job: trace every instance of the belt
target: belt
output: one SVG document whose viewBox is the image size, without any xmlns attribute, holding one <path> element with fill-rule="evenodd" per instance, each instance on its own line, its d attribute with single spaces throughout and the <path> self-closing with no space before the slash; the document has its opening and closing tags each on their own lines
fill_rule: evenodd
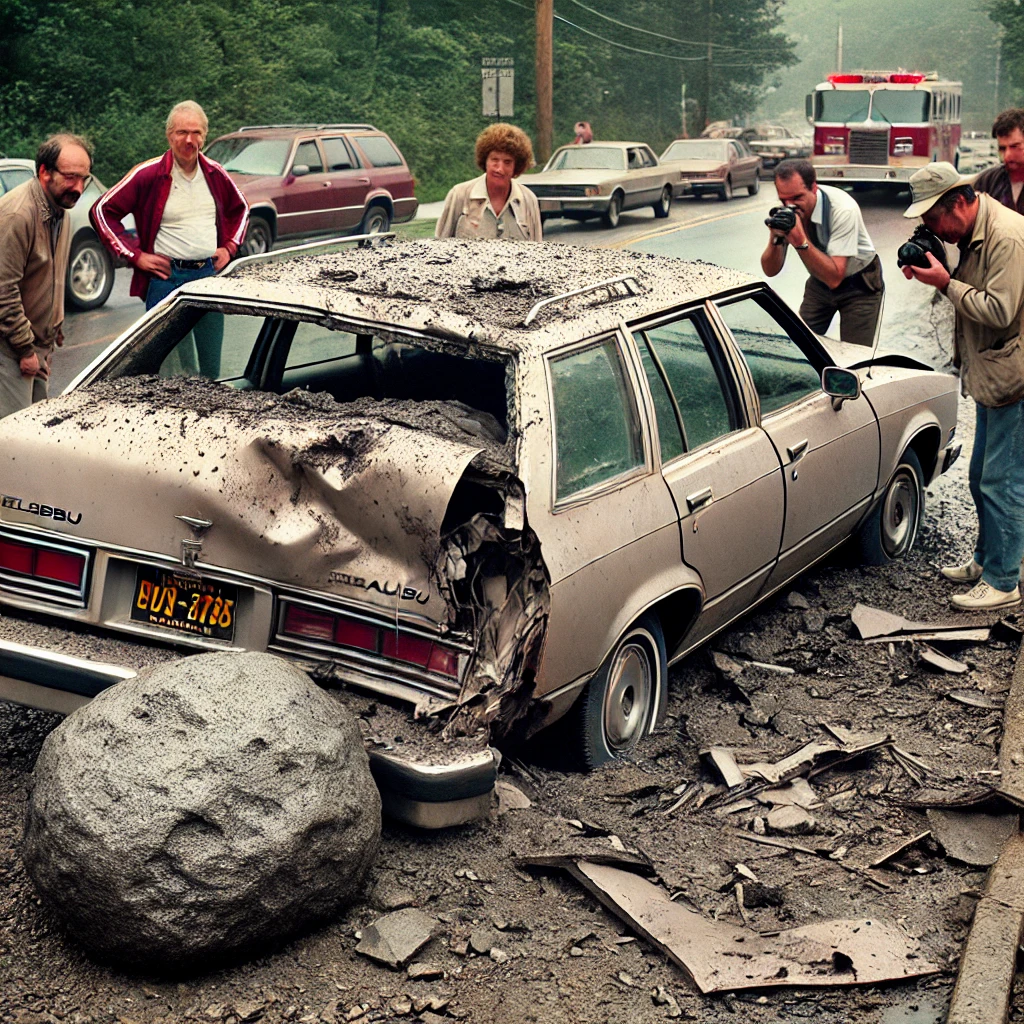
<svg viewBox="0 0 1024 1024">
<path fill-rule="evenodd" d="M 170 258 L 171 266 L 177 269 L 188 270 L 197 270 L 204 269 L 211 265 L 213 257 L 199 260 L 193 260 Z"/>
</svg>

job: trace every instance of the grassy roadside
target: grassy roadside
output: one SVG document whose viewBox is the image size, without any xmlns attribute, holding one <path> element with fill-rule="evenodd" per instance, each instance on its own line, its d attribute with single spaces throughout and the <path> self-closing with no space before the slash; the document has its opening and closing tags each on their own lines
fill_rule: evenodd
<svg viewBox="0 0 1024 1024">
<path fill-rule="evenodd" d="M 415 220 L 402 224 L 392 225 L 397 237 L 403 239 L 417 239 L 434 237 L 436 219 Z"/>
</svg>

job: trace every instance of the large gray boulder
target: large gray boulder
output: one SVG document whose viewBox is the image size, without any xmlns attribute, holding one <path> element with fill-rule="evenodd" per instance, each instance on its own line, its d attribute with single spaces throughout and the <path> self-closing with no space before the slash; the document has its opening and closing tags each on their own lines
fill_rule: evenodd
<svg viewBox="0 0 1024 1024">
<path fill-rule="evenodd" d="M 250 653 L 221 653 L 186 657 L 114 686 L 68 717 L 47 737 L 36 764 L 22 855 L 37 888 L 74 937 L 96 957 L 125 966 L 177 973 L 254 952 L 329 918 L 359 895 L 380 841 L 380 802 L 357 726 L 350 714 L 296 667 L 274 656 Z"/>
</svg>

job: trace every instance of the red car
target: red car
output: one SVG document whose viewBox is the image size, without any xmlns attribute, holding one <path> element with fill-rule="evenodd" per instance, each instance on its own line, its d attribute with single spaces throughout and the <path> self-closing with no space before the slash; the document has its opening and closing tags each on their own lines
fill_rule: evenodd
<svg viewBox="0 0 1024 1024">
<path fill-rule="evenodd" d="M 250 125 L 212 141 L 205 155 L 224 166 L 244 194 L 250 206 L 250 222 L 240 255 L 251 255 L 269 251 L 276 241 L 322 234 L 370 233 L 388 231 L 392 223 L 412 220 L 419 204 L 414 194 L 414 180 L 402 154 L 386 134 L 367 124 Z"/>
</svg>

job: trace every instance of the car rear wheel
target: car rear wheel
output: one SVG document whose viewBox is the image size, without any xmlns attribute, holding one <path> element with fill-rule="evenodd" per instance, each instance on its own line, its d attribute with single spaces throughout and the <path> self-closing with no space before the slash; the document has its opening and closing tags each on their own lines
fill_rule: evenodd
<svg viewBox="0 0 1024 1024">
<path fill-rule="evenodd" d="M 760 179 L 759 172 L 756 172 L 754 176 L 752 184 L 748 188 L 748 192 L 750 196 L 755 196 L 759 193 L 760 185 Z"/>
<path fill-rule="evenodd" d="M 582 767 L 591 768 L 632 752 L 649 731 L 667 680 L 667 654 L 662 630 L 656 615 L 644 614 L 625 632 L 590 682 L 573 709 L 573 733 L 577 743 L 578 761 Z"/>
<path fill-rule="evenodd" d="M 903 455 L 887 486 L 880 502 L 858 530 L 857 539 L 862 562 L 871 565 L 883 565 L 908 555 L 914 545 L 924 509 L 924 489 L 923 474 L 919 460 L 913 450 L 908 449 Z"/>
<path fill-rule="evenodd" d="M 603 223 L 606 227 L 611 228 L 617 227 L 619 222 L 622 208 L 622 194 L 617 192 L 612 195 L 607 209 L 602 216 Z"/>
<path fill-rule="evenodd" d="M 365 213 L 359 229 L 359 234 L 375 234 L 389 232 L 391 224 L 391 219 L 387 209 L 379 205 L 373 205 Z"/>
<path fill-rule="evenodd" d="M 273 232 L 269 223 L 261 217 L 254 216 L 250 218 L 245 238 L 240 250 L 240 255 L 245 256 L 257 255 L 269 252 L 273 244 Z"/>
<path fill-rule="evenodd" d="M 94 309 L 104 304 L 109 296 L 114 282 L 114 270 L 111 259 L 97 238 L 85 238 L 74 245 L 69 261 L 65 293 L 66 302 L 71 308 L 82 311 Z"/>
<path fill-rule="evenodd" d="M 670 215 L 672 199 L 672 191 L 671 187 L 666 185 L 663 190 L 659 199 L 653 206 L 655 218 L 666 218 Z"/>
<path fill-rule="evenodd" d="M 728 201 L 732 199 L 733 195 L 733 191 L 731 179 L 727 177 L 718 196 L 720 201 Z"/>
</svg>

